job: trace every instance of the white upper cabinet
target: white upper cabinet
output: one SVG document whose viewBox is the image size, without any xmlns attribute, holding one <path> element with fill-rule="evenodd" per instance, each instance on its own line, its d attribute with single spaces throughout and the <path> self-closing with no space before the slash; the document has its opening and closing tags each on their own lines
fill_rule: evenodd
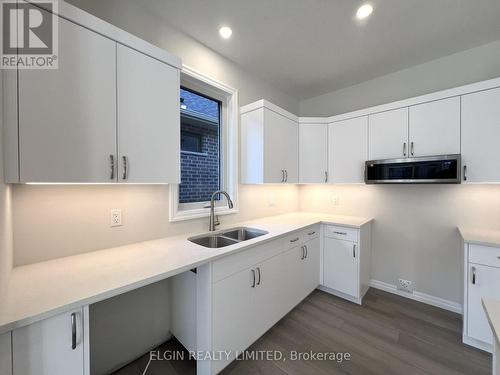
<svg viewBox="0 0 500 375">
<path fill-rule="evenodd" d="M 328 156 L 329 182 L 338 183 L 362 183 L 364 180 L 364 166 L 368 156 L 368 117 L 365 116 L 341 121 L 329 124 L 328 133 Z"/>
<path fill-rule="evenodd" d="M 409 114 L 409 134 L 410 144 L 409 157 L 455 154 L 460 154 L 460 97 L 453 97 L 447 99 L 439 100 L 410 107 Z"/>
<path fill-rule="evenodd" d="M 376 160 L 398 158 L 404 158 L 408 156 L 408 109 L 407 107 L 369 115 L 369 160 Z"/>
<path fill-rule="evenodd" d="M 262 100 L 242 108 L 241 121 L 241 182 L 248 184 L 273 183 L 298 183 L 298 159 L 299 137 L 298 120 L 295 116 L 268 102 Z"/>
<path fill-rule="evenodd" d="M 180 183 L 180 118 L 179 105 L 180 75 L 179 70 L 148 56 L 122 45 L 117 45 L 117 94 L 119 171 L 118 176 L 118 182 L 145 183 Z"/>
<path fill-rule="evenodd" d="M 328 158 L 328 125 L 319 123 L 300 123 L 299 128 L 299 183 L 323 183 L 328 182 L 328 168 L 327 164 Z"/>
<path fill-rule="evenodd" d="M 116 173 L 111 171 L 111 158 L 116 159 L 116 43 L 111 40 L 61 18 L 59 22 L 59 68 L 52 70 L 19 70 L 18 92 L 19 118 L 19 180 L 11 182 L 116 182 Z"/>
<path fill-rule="evenodd" d="M 461 142 L 463 173 L 462 177 L 464 182 L 500 182 L 500 155 L 498 148 L 500 137 L 500 89 L 493 89 L 462 96 L 462 140 Z"/>
</svg>

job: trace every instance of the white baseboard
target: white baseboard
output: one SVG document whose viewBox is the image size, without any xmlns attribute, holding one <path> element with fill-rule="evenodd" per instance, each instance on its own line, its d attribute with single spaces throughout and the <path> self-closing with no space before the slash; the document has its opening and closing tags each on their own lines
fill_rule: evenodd
<svg viewBox="0 0 500 375">
<path fill-rule="evenodd" d="M 398 290 L 395 285 L 372 279 L 370 282 L 371 287 L 411 299 L 434 306 L 450 311 L 461 314 L 463 314 L 463 309 L 461 304 L 451 301 L 437 297 L 424 293 L 416 291 L 410 293 Z"/>
</svg>

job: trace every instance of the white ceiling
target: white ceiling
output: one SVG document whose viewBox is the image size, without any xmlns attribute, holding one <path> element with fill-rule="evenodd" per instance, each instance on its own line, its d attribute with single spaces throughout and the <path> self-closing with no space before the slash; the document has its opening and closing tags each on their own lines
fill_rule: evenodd
<svg viewBox="0 0 500 375">
<path fill-rule="evenodd" d="M 354 15 L 361 1 L 351 0 L 141 0 L 141 6 L 161 17 L 167 22 L 248 70 L 277 86 L 287 93 L 299 99 L 307 98 L 345 87 L 476 46 L 500 39 L 500 0 L 373 0 L 374 13 L 363 25 L 354 19 Z M 218 34 L 219 25 L 231 25 L 234 34 L 229 41 L 222 40 Z"/>
</svg>

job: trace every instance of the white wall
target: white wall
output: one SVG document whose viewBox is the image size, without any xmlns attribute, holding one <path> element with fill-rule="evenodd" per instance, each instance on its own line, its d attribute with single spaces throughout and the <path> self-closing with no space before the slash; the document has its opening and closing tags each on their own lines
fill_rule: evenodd
<svg viewBox="0 0 500 375">
<path fill-rule="evenodd" d="M 381 185 L 311 185 L 300 187 L 301 210 L 368 217 L 375 218 L 372 233 L 372 278 L 395 285 L 398 277 L 411 280 L 415 283 L 415 290 L 458 303 L 462 303 L 462 247 L 457 225 L 488 230 L 498 230 L 500 223 L 500 185 L 399 185 L 395 186 Z M 340 204 L 335 207 L 332 198 L 338 196 Z"/>
<path fill-rule="evenodd" d="M 500 40 L 488 44 L 419 65 L 336 91 L 305 100 L 300 102 L 300 116 L 329 116 L 348 112 L 394 101 L 412 97 L 480 81 L 500 77 Z"/>
</svg>

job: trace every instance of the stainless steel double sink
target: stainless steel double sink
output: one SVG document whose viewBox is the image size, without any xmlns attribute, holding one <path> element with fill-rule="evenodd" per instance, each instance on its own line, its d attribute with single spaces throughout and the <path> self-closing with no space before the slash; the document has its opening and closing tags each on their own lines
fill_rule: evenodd
<svg viewBox="0 0 500 375">
<path fill-rule="evenodd" d="M 232 228 L 218 232 L 206 234 L 189 238 L 188 240 L 196 244 L 209 248 L 219 248 L 232 245 L 238 243 L 258 237 L 267 234 L 269 232 L 254 228 L 242 227 L 238 227 L 236 228 Z"/>
</svg>

